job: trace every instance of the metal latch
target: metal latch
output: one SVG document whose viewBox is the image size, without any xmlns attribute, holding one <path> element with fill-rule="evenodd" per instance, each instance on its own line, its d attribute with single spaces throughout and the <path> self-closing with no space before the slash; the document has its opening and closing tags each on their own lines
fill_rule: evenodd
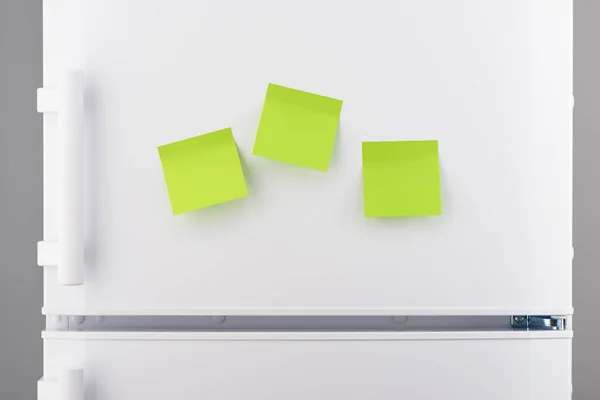
<svg viewBox="0 0 600 400">
<path fill-rule="evenodd" d="M 564 316 L 511 316 L 511 327 L 515 329 L 547 330 L 565 330 L 567 326 L 567 318 Z"/>
</svg>

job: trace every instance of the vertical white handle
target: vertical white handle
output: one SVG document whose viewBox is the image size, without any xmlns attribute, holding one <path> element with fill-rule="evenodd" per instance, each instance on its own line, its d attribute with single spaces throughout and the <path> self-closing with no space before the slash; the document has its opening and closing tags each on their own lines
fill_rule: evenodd
<svg viewBox="0 0 600 400">
<path fill-rule="evenodd" d="M 57 123 L 58 127 L 57 144 L 58 167 L 57 171 L 58 195 L 58 283 L 62 285 L 83 285 L 84 242 L 83 215 L 83 124 L 83 75 L 81 70 L 66 70 L 61 73 L 57 89 Z"/>
<path fill-rule="evenodd" d="M 60 400 L 83 400 L 84 396 L 84 379 L 83 370 L 79 369 L 69 369 L 61 371 L 59 378 L 59 396 Z"/>
</svg>

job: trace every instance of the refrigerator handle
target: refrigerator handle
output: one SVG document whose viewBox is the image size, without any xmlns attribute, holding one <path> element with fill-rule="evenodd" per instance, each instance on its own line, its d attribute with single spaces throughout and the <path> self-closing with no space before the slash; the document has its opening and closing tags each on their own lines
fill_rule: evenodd
<svg viewBox="0 0 600 400">
<path fill-rule="evenodd" d="M 84 192 L 83 183 L 84 166 L 83 157 L 83 74 L 81 70 L 64 70 L 60 73 L 57 88 L 43 88 L 38 90 L 38 113 L 57 113 L 57 172 L 56 176 L 57 184 L 57 242 L 39 242 L 38 247 L 38 264 L 44 266 L 57 266 L 58 284 L 63 285 L 83 285 L 84 246 L 83 205 Z"/>
<path fill-rule="evenodd" d="M 83 400 L 84 396 L 84 389 L 83 370 L 79 369 L 68 369 L 61 372 L 59 379 L 59 388 L 60 400 Z"/>
</svg>

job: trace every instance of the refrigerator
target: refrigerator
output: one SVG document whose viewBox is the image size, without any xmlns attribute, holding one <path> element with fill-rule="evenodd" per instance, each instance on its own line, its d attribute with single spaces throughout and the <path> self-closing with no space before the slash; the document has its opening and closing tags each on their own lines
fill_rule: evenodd
<svg viewBox="0 0 600 400">
<path fill-rule="evenodd" d="M 38 383 L 38 400 L 216 399 L 221 400 L 371 399 L 566 400 L 571 398 L 572 296 L 572 186 L 573 42 L 572 1 L 562 0 L 374 0 L 370 1 L 314 0 L 43 0 L 43 87 L 38 90 L 38 111 L 43 113 L 44 167 L 44 232 L 37 249 L 44 276 L 44 375 Z M 442 215 L 365 218 L 361 144 L 370 141 L 437 141 Z M 253 155 L 253 148 L 269 83 L 344 100 L 327 173 Z M 249 193 L 245 198 L 174 216 L 158 151 L 160 146 L 230 126 Z"/>
</svg>

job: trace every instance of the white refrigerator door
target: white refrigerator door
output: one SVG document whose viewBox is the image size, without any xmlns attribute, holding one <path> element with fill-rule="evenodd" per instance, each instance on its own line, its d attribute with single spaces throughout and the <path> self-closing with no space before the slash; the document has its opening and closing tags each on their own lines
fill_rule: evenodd
<svg viewBox="0 0 600 400">
<path fill-rule="evenodd" d="M 39 385 L 39 400 L 162 400 L 167 399 L 258 400 L 407 399 L 485 400 L 567 400 L 571 398 L 571 377 L 570 372 L 571 342 L 569 333 L 466 333 L 444 334 L 392 333 L 216 333 L 68 333 L 46 332 L 45 337 L 45 357 L 44 376 Z M 70 397 L 62 397 L 61 393 L 68 393 Z"/>
<path fill-rule="evenodd" d="M 44 88 L 39 98 L 44 117 L 44 241 L 40 246 L 40 263 L 45 266 L 45 314 L 153 315 L 187 314 L 240 315 L 442 315 L 567 314 L 571 313 L 572 2 L 568 0 L 411 0 L 383 1 L 308 0 L 293 2 L 273 0 L 44 0 Z M 438 139 L 443 201 L 443 216 L 382 219 L 364 218 L 362 205 L 361 146 L 362 141 Z M 329 171 L 322 173 L 251 155 L 266 88 L 271 82 L 344 100 L 340 125 Z M 250 191 L 248 198 L 173 217 L 156 146 L 232 126 Z M 83 81 L 60 82 L 65 67 L 82 71 Z M 77 155 L 77 131 L 77 118 L 83 118 L 83 150 Z M 59 105 L 67 115 L 53 113 L 52 93 L 64 93 Z"/>
</svg>

